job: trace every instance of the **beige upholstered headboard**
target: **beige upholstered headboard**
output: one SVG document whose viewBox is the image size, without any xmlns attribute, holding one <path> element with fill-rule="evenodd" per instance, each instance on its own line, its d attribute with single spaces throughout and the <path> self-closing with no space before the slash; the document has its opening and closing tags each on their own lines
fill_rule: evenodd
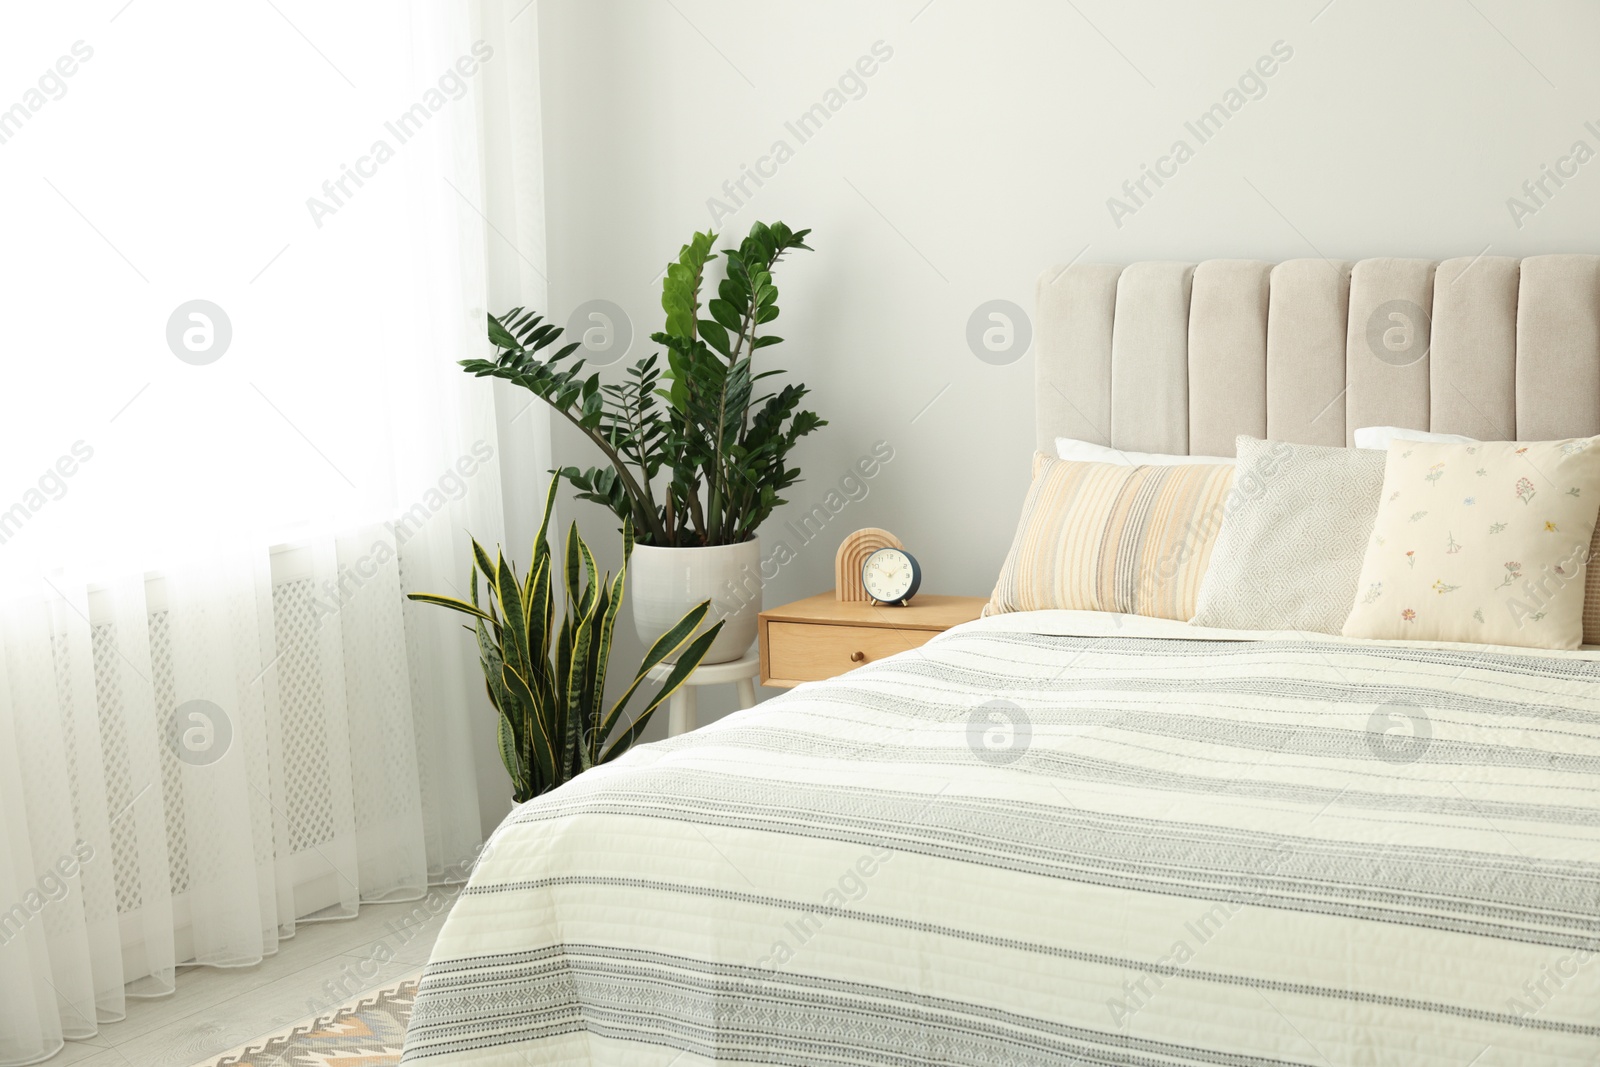
<svg viewBox="0 0 1600 1067">
<path fill-rule="evenodd" d="M 1357 426 L 1396 425 L 1491 439 L 1549 439 L 1600 434 L 1600 255 L 1549 255 L 1519 259 L 1487 256 L 1446 260 L 1376 259 L 1349 262 L 1303 259 L 1274 264 L 1232 260 L 1070 266 L 1044 271 L 1037 284 L 1036 423 L 1038 449 L 1054 455 L 1054 437 L 1067 436 L 1136 451 L 1232 456 L 1237 433 L 1301 443 L 1350 445 Z"/>
</svg>

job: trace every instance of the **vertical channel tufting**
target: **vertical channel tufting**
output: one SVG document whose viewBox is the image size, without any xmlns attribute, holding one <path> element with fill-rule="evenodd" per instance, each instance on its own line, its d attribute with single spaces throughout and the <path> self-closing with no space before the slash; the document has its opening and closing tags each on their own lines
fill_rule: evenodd
<svg viewBox="0 0 1600 1067">
<path fill-rule="evenodd" d="M 1524 440 L 1543 440 L 1600 434 L 1600 257 L 1581 255 L 1548 255 L 1522 259 L 1518 304 L 1515 391 L 1517 436 Z"/>
<path fill-rule="evenodd" d="M 1347 443 L 1353 444 L 1355 428 L 1369 426 L 1401 426 L 1427 429 L 1430 416 L 1429 341 L 1435 261 L 1416 259 L 1377 258 L 1358 261 L 1351 271 L 1346 349 L 1346 413 Z"/>
<path fill-rule="evenodd" d="M 1517 438 L 1516 403 L 1517 326 L 1520 261 L 1514 257 L 1483 257 L 1449 259 L 1438 264 L 1434 282 L 1430 366 L 1431 383 L 1429 429 L 1441 433 L 1458 434 L 1486 440 L 1512 440 Z"/>
<path fill-rule="evenodd" d="M 1520 259 L 1486 256 L 1445 260 L 1372 259 L 1354 263 L 1305 258 L 1271 266 L 1263 294 L 1260 279 L 1267 266 L 1243 261 L 1077 266 L 1045 272 L 1039 283 L 1036 373 L 1036 441 L 1048 453 L 1057 435 L 1073 436 L 1130 450 L 1227 455 L 1238 432 L 1298 443 L 1346 446 L 1361 425 L 1398 425 L 1488 439 L 1540 440 L 1600 434 L 1600 255 L 1549 255 Z"/>
<path fill-rule="evenodd" d="M 1280 262 L 1271 272 L 1267 340 L 1267 374 L 1266 437 L 1296 443 L 1343 446 L 1347 443 L 1345 411 L 1346 370 L 1345 347 L 1351 263 L 1318 259 L 1303 259 Z"/>
<path fill-rule="evenodd" d="M 1121 266 L 1092 264 L 1050 268 L 1040 275 L 1036 288 L 1038 318 L 1035 380 L 1036 448 L 1048 455 L 1055 455 L 1054 437 L 1065 436 L 1105 445 L 1111 445 L 1112 347 L 1115 303 Z"/>
<path fill-rule="evenodd" d="M 1188 331 L 1189 454 L 1233 456 L 1236 435 L 1243 433 L 1262 438 L 1266 435 L 1267 385 L 1267 321 L 1271 264 L 1244 260 L 1211 260 L 1198 264 L 1193 275 Z"/>
<path fill-rule="evenodd" d="M 1111 444 L 1123 450 L 1180 454 L 1188 452 L 1188 329 L 1193 263 L 1145 262 L 1127 266 L 1118 278 L 1112 345 L 1111 378 Z"/>
</svg>

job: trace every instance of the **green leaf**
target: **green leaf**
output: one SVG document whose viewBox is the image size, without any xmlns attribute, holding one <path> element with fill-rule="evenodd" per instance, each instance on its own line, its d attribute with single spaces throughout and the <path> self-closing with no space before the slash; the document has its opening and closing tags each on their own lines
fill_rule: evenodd
<svg viewBox="0 0 1600 1067">
<path fill-rule="evenodd" d="M 478 621 L 475 630 L 480 652 L 480 664 L 485 678 L 486 688 L 491 704 L 501 716 L 510 716 L 514 711 L 512 699 L 505 691 L 502 674 L 503 658 L 498 643 L 490 637 L 483 623 Z"/>
<path fill-rule="evenodd" d="M 535 571 L 530 577 L 529 609 L 526 614 L 530 640 L 536 632 L 538 636 L 538 654 L 534 659 L 534 664 L 542 676 L 548 674 L 549 630 L 554 609 L 551 580 L 552 559 L 547 551 L 538 561 Z"/>
<path fill-rule="evenodd" d="M 570 524 L 566 541 L 565 564 L 565 589 L 567 593 L 569 610 L 574 609 L 578 603 L 579 591 L 579 579 L 582 565 L 581 540 L 576 521 Z"/>
<path fill-rule="evenodd" d="M 625 521 L 623 531 L 623 547 L 622 564 L 616 575 L 599 622 L 595 652 L 595 686 L 592 698 L 597 708 L 604 698 L 604 682 L 608 672 L 615 624 L 624 599 L 625 579 L 634 545 L 631 523 Z M 597 721 L 592 731 L 587 761 L 591 764 L 600 762 L 600 749 L 606 738 L 600 733 L 601 723 Z"/>
<path fill-rule="evenodd" d="M 742 328 L 742 316 L 740 310 L 733 303 L 726 299 L 717 298 L 708 301 L 708 309 L 713 319 L 727 330 L 737 334 Z"/>
<path fill-rule="evenodd" d="M 476 606 L 456 598 L 424 593 L 412 593 L 407 595 L 410 600 L 446 607 L 493 623 L 497 622 L 493 617 Z"/>
<path fill-rule="evenodd" d="M 651 669 L 668 658 L 688 641 L 690 637 L 704 620 L 710 609 L 710 601 L 705 601 L 693 608 L 652 644 L 639 668 L 633 681 L 614 705 L 603 722 L 601 736 L 606 737 L 610 735 L 621 715 L 625 706 Z M 720 628 L 723 620 L 719 620 L 712 629 Z"/>
<path fill-rule="evenodd" d="M 522 708 L 527 726 L 530 731 L 526 743 L 531 750 L 534 765 L 537 771 L 536 780 L 560 785 L 565 779 L 557 775 L 544 713 L 547 709 L 541 708 L 526 680 L 510 663 L 504 665 L 503 676 L 506 690 Z"/>
<path fill-rule="evenodd" d="M 496 564 L 491 560 L 483 546 L 473 539 L 472 546 L 475 561 L 479 569 L 491 585 L 495 582 L 497 573 Z"/>
<path fill-rule="evenodd" d="M 497 562 L 497 573 L 494 588 L 500 602 L 503 615 L 504 635 L 508 663 L 524 668 L 530 658 L 526 616 L 523 610 L 520 588 L 512 569 L 501 554 Z"/>
<path fill-rule="evenodd" d="M 584 568 L 585 582 L 582 593 L 578 600 L 577 615 L 581 618 L 586 618 L 591 615 L 600 591 L 600 585 L 598 577 L 598 565 L 592 553 L 574 525 L 573 533 Z"/>
<path fill-rule="evenodd" d="M 727 359 L 732 359 L 732 344 L 726 330 L 718 323 L 708 320 L 700 320 L 699 325 L 700 335 L 707 345 Z"/>
<path fill-rule="evenodd" d="M 520 347 L 515 338 L 495 316 L 491 314 L 487 316 L 488 321 L 487 326 L 489 340 L 498 348 L 507 349 L 514 349 Z"/>
<path fill-rule="evenodd" d="M 515 733 L 507 717 L 502 714 L 499 719 L 497 734 L 497 745 L 503 763 L 514 784 L 520 789 L 526 785 L 526 772 L 518 753 Z"/>
<path fill-rule="evenodd" d="M 586 690 L 592 689 L 592 615 L 586 614 L 580 616 L 574 628 L 571 654 L 571 664 L 566 683 L 566 691 L 561 695 L 565 708 L 567 727 L 564 738 L 565 767 L 568 774 L 575 775 L 588 767 L 589 739 L 586 735 L 594 726 L 593 702 L 585 700 Z"/>
<path fill-rule="evenodd" d="M 697 667 L 725 624 L 725 620 L 720 620 L 708 630 L 694 639 L 682 653 L 663 683 L 660 690 L 623 734 L 606 749 L 598 762 L 607 762 L 626 752 L 644 731 L 656 709 L 677 690 Z"/>
</svg>

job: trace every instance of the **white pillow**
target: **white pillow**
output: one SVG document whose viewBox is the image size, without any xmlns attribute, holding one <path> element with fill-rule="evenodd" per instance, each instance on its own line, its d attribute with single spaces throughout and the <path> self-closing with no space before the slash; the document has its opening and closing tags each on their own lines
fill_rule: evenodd
<svg viewBox="0 0 1600 1067">
<path fill-rule="evenodd" d="M 1056 441 L 1057 459 L 1070 461 L 1103 463 L 1124 466 L 1170 466 L 1195 464 L 1226 465 L 1231 466 L 1234 462 L 1233 458 L 1221 457 L 1131 452 L 1070 438 L 1058 437 Z"/>
<path fill-rule="evenodd" d="M 1350 613 L 1384 483 L 1386 455 L 1375 451 L 1264 441 L 1243 435 L 1237 437 L 1235 477 L 1197 601 L 1194 625 L 1253 630 L 1300 630 L 1339 634 Z"/>
<path fill-rule="evenodd" d="M 1443 443 L 1474 443 L 1477 439 L 1459 435 L 1436 433 L 1401 427 L 1380 426 L 1357 428 L 1354 434 L 1355 447 L 1365 449 L 1387 450 L 1390 441 L 1397 440 Z"/>
</svg>

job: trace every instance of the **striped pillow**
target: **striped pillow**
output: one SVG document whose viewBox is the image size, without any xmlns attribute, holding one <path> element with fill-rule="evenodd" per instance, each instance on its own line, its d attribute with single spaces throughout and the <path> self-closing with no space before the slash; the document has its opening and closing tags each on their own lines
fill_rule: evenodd
<svg viewBox="0 0 1600 1067">
<path fill-rule="evenodd" d="M 1233 474 L 1232 465 L 1132 466 L 1055 460 L 1041 453 L 1035 455 L 1033 478 L 1010 551 L 984 615 L 1047 609 L 1075 609 L 1120 612 L 1187 621 L 1195 614 L 1198 594 L 1221 522 Z"/>
</svg>

